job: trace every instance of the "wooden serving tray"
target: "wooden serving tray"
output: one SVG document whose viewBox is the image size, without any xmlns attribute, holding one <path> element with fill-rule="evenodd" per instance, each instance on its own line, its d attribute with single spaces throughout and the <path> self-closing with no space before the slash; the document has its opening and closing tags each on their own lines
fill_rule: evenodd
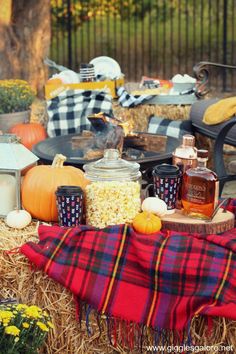
<svg viewBox="0 0 236 354">
<path fill-rule="evenodd" d="M 183 212 L 178 210 L 173 214 L 162 217 L 162 229 L 167 229 L 175 231 L 183 232 L 196 233 L 204 233 L 208 234 L 215 233 L 221 233 L 229 230 L 234 228 L 234 224 L 235 220 L 234 214 L 228 211 L 224 212 L 223 208 L 219 210 L 211 222 L 191 218 L 183 214 Z"/>
<path fill-rule="evenodd" d="M 195 94 L 187 94 L 185 95 L 157 95 L 151 98 L 147 101 L 146 100 L 145 104 L 164 105 L 191 105 L 198 100 L 198 99 Z"/>
</svg>

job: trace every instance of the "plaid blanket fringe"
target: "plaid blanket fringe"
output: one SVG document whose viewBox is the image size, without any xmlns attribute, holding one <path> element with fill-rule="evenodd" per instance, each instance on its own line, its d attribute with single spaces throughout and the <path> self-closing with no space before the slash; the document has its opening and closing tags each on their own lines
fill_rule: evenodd
<svg viewBox="0 0 236 354">
<path fill-rule="evenodd" d="M 181 347 L 194 345 L 191 336 L 191 321 L 189 321 L 186 327 L 181 330 L 169 329 L 156 327 L 156 328 L 149 327 L 143 324 L 141 324 L 105 314 L 99 312 L 88 304 L 79 300 L 78 305 L 77 317 L 81 328 L 84 322 L 86 327 L 88 336 L 91 337 L 99 330 L 99 338 L 102 334 L 104 326 L 107 333 L 107 337 L 111 346 L 117 348 L 119 344 L 124 348 L 129 348 L 131 351 L 135 349 L 142 353 L 145 347 L 149 345 L 158 346 L 163 346 L 167 347 L 171 345 Z M 211 334 L 214 329 L 210 321 L 210 325 L 207 317 L 205 317 L 205 324 L 207 329 L 207 333 Z M 94 324 L 94 319 L 95 317 L 96 324 Z M 92 315 L 93 315 L 93 319 L 91 320 Z"/>
</svg>

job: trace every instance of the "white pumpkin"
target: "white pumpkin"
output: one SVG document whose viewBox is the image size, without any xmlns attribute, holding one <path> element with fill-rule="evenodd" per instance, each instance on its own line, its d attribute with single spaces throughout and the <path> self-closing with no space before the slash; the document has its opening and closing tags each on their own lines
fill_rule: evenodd
<svg viewBox="0 0 236 354">
<path fill-rule="evenodd" d="M 159 216 L 160 217 L 164 216 L 167 212 L 167 204 L 162 200 L 157 197 L 149 197 L 145 199 L 144 200 L 142 204 L 142 210 L 145 211 L 152 213 Z"/>
<path fill-rule="evenodd" d="M 79 82 L 79 75 L 73 71 L 71 70 L 64 70 L 55 76 L 55 75 L 52 77 L 61 79 L 61 80 L 64 84 L 68 84 L 77 83 Z"/>
<path fill-rule="evenodd" d="M 18 229 L 21 229 L 29 225 L 32 219 L 30 213 L 29 213 L 25 210 L 14 210 L 9 212 L 6 218 L 6 224 L 10 227 Z"/>
</svg>

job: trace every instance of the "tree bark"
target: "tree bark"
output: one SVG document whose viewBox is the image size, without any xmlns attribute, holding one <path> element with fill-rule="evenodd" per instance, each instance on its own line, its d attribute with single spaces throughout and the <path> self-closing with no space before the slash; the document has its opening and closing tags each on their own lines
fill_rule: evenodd
<svg viewBox="0 0 236 354">
<path fill-rule="evenodd" d="M 42 94 L 44 85 L 47 78 L 47 68 L 43 62 L 49 51 L 51 31 L 50 30 L 50 0 L 13 0 L 11 23 L 8 25 L 0 22 L 0 79 L 9 79 L 13 78 L 18 79 L 23 79 L 29 82 L 37 91 L 41 96 Z"/>
</svg>

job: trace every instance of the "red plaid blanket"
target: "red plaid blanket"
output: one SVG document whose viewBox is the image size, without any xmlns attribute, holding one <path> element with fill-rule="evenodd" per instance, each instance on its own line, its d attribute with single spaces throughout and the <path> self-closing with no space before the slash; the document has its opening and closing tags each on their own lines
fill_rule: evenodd
<svg viewBox="0 0 236 354">
<path fill-rule="evenodd" d="M 72 291 L 75 296 L 87 303 L 100 312 L 116 318 L 130 321 L 159 329 L 171 329 L 182 330 L 193 316 L 200 314 L 223 316 L 236 320 L 236 228 L 221 235 L 192 235 L 176 232 L 158 233 L 150 235 L 144 235 L 136 233 L 131 226 L 121 225 L 110 227 L 100 230 L 83 226 L 79 228 L 67 229 L 42 225 L 39 229 L 39 236 L 40 240 L 38 244 L 29 242 L 21 247 L 21 252 L 40 269 L 47 273 L 50 277 Z"/>
<path fill-rule="evenodd" d="M 235 199 L 231 199 L 229 204 L 227 208 L 227 210 L 232 211 L 230 212 L 234 213 L 235 217 L 235 224 L 236 222 L 236 197 Z"/>
</svg>

